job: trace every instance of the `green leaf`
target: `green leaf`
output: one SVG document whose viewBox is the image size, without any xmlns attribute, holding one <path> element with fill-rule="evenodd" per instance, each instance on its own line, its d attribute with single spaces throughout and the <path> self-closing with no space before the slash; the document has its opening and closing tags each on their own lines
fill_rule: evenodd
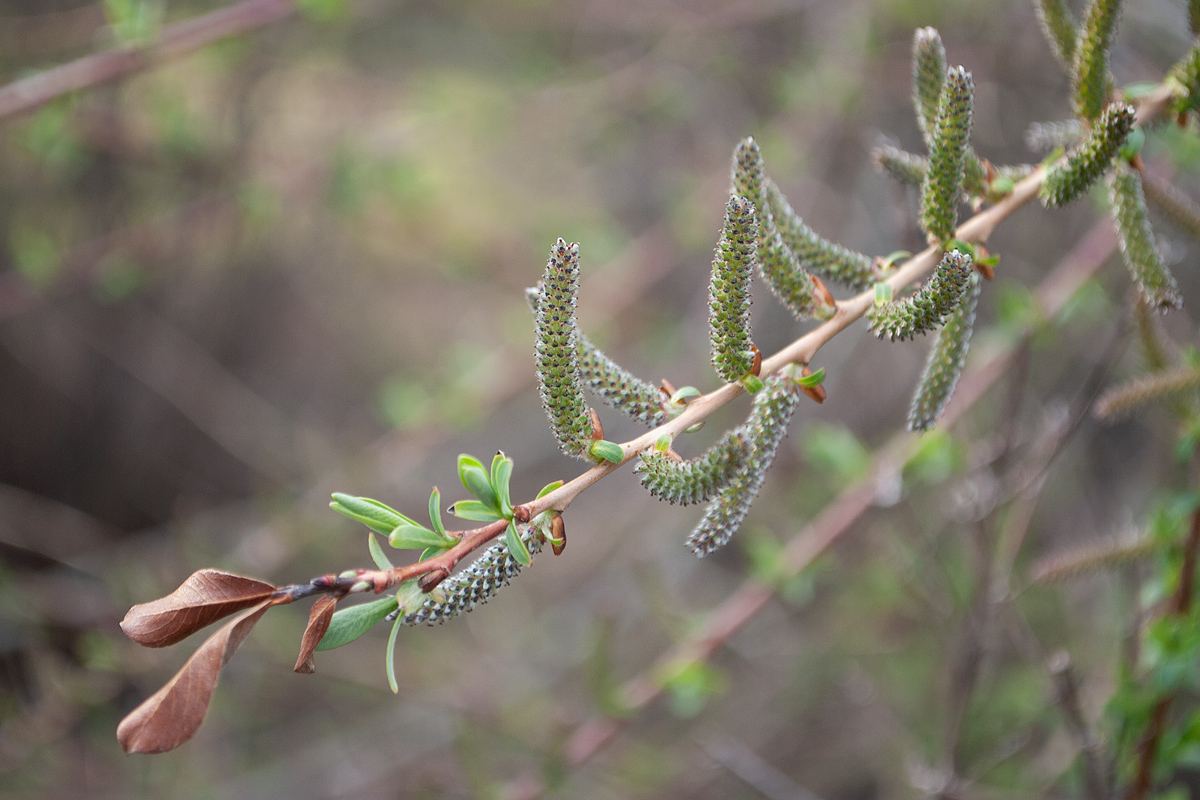
<svg viewBox="0 0 1200 800">
<path fill-rule="evenodd" d="M 755 394 L 763 389 L 763 382 L 759 377 L 752 375 L 746 375 L 741 381 L 743 388 L 750 394 Z"/>
<path fill-rule="evenodd" d="M 480 461 L 466 454 L 461 454 L 458 459 L 458 474 L 465 488 L 486 507 L 495 511 L 499 517 L 500 507 L 499 500 L 491 484 L 489 474 Z"/>
<path fill-rule="evenodd" d="M 402 624 L 402 618 L 397 618 L 394 624 L 388 640 L 385 660 L 387 676 L 390 689 L 394 694 L 398 694 L 398 684 L 395 673 L 395 646 L 399 630 Z"/>
<path fill-rule="evenodd" d="M 321 651 L 333 649 L 344 645 L 358 638 L 399 606 L 396 597 L 393 596 L 339 610 L 333 616 L 325 635 L 315 649 Z"/>
<path fill-rule="evenodd" d="M 450 508 L 450 512 L 460 518 L 476 521 L 489 522 L 503 518 L 498 511 L 491 508 L 476 500 L 464 500 L 455 502 Z"/>
<path fill-rule="evenodd" d="M 593 441 L 588 451 L 595 457 L 614 463 L 620 463 L 624 456 L 624 452 L 620 445 L 610 441 L 604 440 Z"/>
<path fill-rule="evenodd" d="M 806 376 L 802 376 L 795 379 L 799 385 L 807 387 L 814 387 L 822 384 L 826 374 L 824 368 L 820 368 L 811 374 Z"/>
<path fill-rule="evenodd" d="M 906 250 L 898 250 L 890 253 L 881 260 L 880 269 L 885 272 L 895 267 L 897 261 L 911 257 L 912 253 Z"/>
<path fill-rule="evenodd" d="M 446 533 L 444 525 L 442 520 L 440 506 L 440 491 L 434 486 L 429 499 L 429 516 L 434 530 L 441 538 L 449 538 Z"/>
<path fill-rule="evenodd" d="M 890 284 L 881 282 L 874 285 L 874 306 L 881 306 L 891 301 L 893 297 L 893 289 Z"/>
<path fill-rule="evenodd" d="M 389 570 L 394 568 L 392 564 L 383 551 L 374 533 L 369 533 L 369 549 L 372 559 L 379 569 L 384 570 Z"/>
<path fill-rule="evenodd" d="M 330 508 L 365 525 L 376 532 L 387 535 L 399 525 L 403 523 L 417 525 L 414 521 L 386 505 L 372 499 L 339 493 L 333 493 Z"/>
<path fill-rule="evenodd" d="M 505 543 L 510 553 L 518 563 L 525 567 L 531 565 L 531 556 L 525 544 L 521 539 L 515 525 L 511 525 L 506 529 L 505 539 Z"/>
<path fill-rule="evenodd" d="M 399 549 L 418 549 L 433 548 L 445 549 L 453 544 L 454 540 L 440 536 L 434 531 L 419 525 L 411 524 L 401 524 L 394 529 L 389 536 L 389 542 L 392 547 Z"/>
<path fill-rule="evenodd" d="M 514 461 L 499 451 L 494 458 L 491 467 L 491 484 L 500 502 L 500 511 L 505 518 L 511 518 L 512 512 L 512 506 L 510 498 L 510 482 Z"/>
<path fill-rule="evenodd" d="M 563 481 L 559 480 L 546 485 L 538 494 L 537 497 L 538 499 L 560 488 L 564 485 Z"/>
</svg>

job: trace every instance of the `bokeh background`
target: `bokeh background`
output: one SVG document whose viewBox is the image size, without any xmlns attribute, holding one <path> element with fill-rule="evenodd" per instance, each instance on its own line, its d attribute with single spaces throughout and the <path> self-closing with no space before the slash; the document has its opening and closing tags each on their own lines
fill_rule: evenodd
<svg viewBox="0 0 1200 800">
<path fill-rule="evenodd" d="M 1112 258 L 1059 322 L 1046 326 L 952 435 L 932 435 L 921 462 L 881 488 L 875 508 L 707 664 L 686 670 L 595 759 L 564 770 L 562 744 L 577 724 L 602 711 L 608 687 L 644 671 L 865 469 L 872 452 L 901 428 L 927 343 L 880 344 L 859 324 L 820 353 L 829 401 L 804 405 L 745 528 L 725 552 L 698 562 L 681 543 L 702 512 L 658 504 L 625 469 L 588 492 L 569 510 L 567 553 L 541 559 L 493 602 L 448 626 L 401 631 L 398 696 L 386 689 L 383 627 L 341 650 L 318 654 L 316 676 L 291 673 L 306 611 L 295 607 L 268 614 L 226 670 L 206 723 L 193 741 L 167 756 L 123 756 L 113 734 L 118 720 L 171 675 L 197 643 L 151 652 L 123 639 L 116 625 L 129 605 L 166 594 L 194 570 L 211 565 L 284 584 L 369 563 L 364 530 L 326 508 L 332 490 L 376 497 L 419 518 L 432 485 L 458 500 L 457 453 L 513 455 L 516 498 L 582 469 L 557 452 L 534 389 L 532 326 L 522 290 L 536 281 L 555 237 L 580 242 L 584 269 L 580 314 L 585 330 L 638 375 L 711 389 L 705 322 L 708 266 L 721 223 L 731 149 L 746 134 L 760 140 L 769 171 L 811 227 L 871 255 L 921 248 L 911 195 L 876 172 L 868 155 L 881 136 L 918 151 L 909 62 L 913 28 L 933 24 L 976 80 L 975 148 L 997 164 L 1039 160 L 1023 143 L 1029 123 L 1070 116 L 1069 89 L 1027 2 L 522 0 L 309 2 L 304 13 L 0 123 L 0 795 L 11 798 L 504 797 L 536 775 L 562 797 L 894 798 L 924 795 L 949 733 L 947 692 L 970 618 L 980 536 L 994 495 L 998 436 L 1018 459 L 1063 416 L 1128 310 L 1128 280 Z M 1075 658 L 1090 719 L 1109 697 L 1130 615 L 1129 581 L 1100 576 L 1021 595 L 1025 634 L 998 632 L 957 740 L 973 798 L 1072 794 L 1072 756 L 1039 654 L 1018 646 L 1026 634 Z M 1138 526 L 1156 496 L 1182 483 L 1166 414 L 1106 428 L 1086 418 L 1044 481 L 1016 574 L 1031 558 Z M 108 3 L 67 0 L 0 1 L 0 80 L 8 81 L 220 7 L 216 2 Z M 976 355 L 1009 344 L 1029 315 L 1028 291 L 1103 215 L 1087 201 L 1063 211 L 1021 210 L 992 239 L 1002 265 L 982 296 Z M 1130 2 L 1112 63 L 1119 83 L 1157 79 L 1190 46 L 1182 2 Z M 1194 190 L 1195 134 L 1167 131 L 1146 155 Z M 755 339 L 769 353 L 806 330 L 756 288 Z M 1169 233 L 1163 240 L 1189 303 L 1197 296 L 1196 247 Z M 695 437 L 694 453 L 747 412 L 743 399 Z M 604 411 L 609 439 L 627 439 L 637 428 Z M 1185 345 L 1194 331 L 1186 311 L 1166 321 Z M 1117 376 L 1137 367 L 1130 353 L 1114 359 Z"/>
</svg>

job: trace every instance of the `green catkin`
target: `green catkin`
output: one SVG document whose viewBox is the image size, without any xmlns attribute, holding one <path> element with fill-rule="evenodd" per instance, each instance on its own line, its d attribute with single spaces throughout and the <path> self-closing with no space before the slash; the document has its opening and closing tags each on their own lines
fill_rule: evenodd
<svg viewBox="0 0 1200 800">
<path fill-rule="evenodd" d="M 969 278 L 969 287 L 958 307 L 948 316 L 937 337 L 929 356 L 909 411 L 908 426 L 911 431 L 922 432 L 931 428 L 941 416 L 954 391 L 965 364 L 969 348 L 981 285 L 978 273 L 972 272 Z"/>
<path fill-rule="evenodd" d="M 1032 581 L 1041 584 L 1051 583 L 1102 570 L 1112 568 L 1155 553 L 1163 547 L 1152 536 L 1138 535 L 1121 540 L 1088 545 L 1069 551 L 1040 558 L 1031 565 L 1029 572 Z"/>
<path fill-rule="evenodd" d="M 749 444 L 743 434 L 735 430 L 727 433 L 701 456 L 695 459 L 682 461 L 665 452 L 651 448 L 641 453 L 641 461 L 635 469 L 643 485 L 651 495 L 673 504 L 688 505 L 710 500 L 715 493 L 728 485 L 749 456 Z"/>
<path fill-rule="evenodd" d="M 1109 168 L 1133 126 L 1135 117 L 1134 109 L 1126 103 L 1114 103 L 1106 109 L 1085 140 L 1064 161 L 1057 163 L 1049 168 L 1039 194 L 1046 207 L 1059 207 L 1071 202 L 1084 194 L 1099 177 Z"/>
<path fill-rule="evenodd" d="M 666 412 L 663 407 L 663 394 L 659 388 L 634 376 L 601 351 L 587 335 L 580 332 L 578 336 L 579 349 L 578 354 L 579 373 L 583 385 L 599 396 L 608 406 L 625 414 L 631 418 L 652 427 L 659 425 L 666 419 Z M 526 288 L 526 298 L 532 311 L 536 313 L 542 290 L 537 287 Z"/>
<path fill-rule="evenodd" d="M 753 138 L 747 138 L 738 144 L 734 152 L 731 180 L 733 195 L 747 198 L 754 204 L 758 219 L 757 258 L 760 273 L 772 291 L 797 319 L 815 318 L 828 319 L 836 310 L 826 304 L 824 297 L 808 268 L 781 238 L 781 232 L 767 200 L 766 192 L 768 184 L 760 151 Z"/>
<path fill-rule="evenodd" d="M 1167 218 L 1169 222 L 1200 242 L 1200 207 L 1189 197 L 1169 183 L 1160 183 L 1151 177 L 1144 176 L 1142 182 L 1145 199 L 1151 206 Z"/>
<path fill-rule="evenodd" d="M 891 144 L 883 143 L 872 149 L 870 156 L 873 163 L 881 170 L 903 185 L 918 187 L 923 183 L 929 161 L 925 157 L 906 151 Z"/>
<path fill-rule="evenodd" d="M 1063 0 L 1038 0 L 1037 7 L 1038 17 L 1049 44 L 1060 62 L 1069 69 L 1073 69 L 1077 34 L 1076 25 L 1068 8 Z"/>
<path fill-rule="evenodd" d="M 490 547 L 465 570 L 446 579 L 430 594 L 418 608 L 402 616 L 402 622 L 406 625 L 434 625 L 471 611 L 476 605 L 485 603 L 521 571 L 522 566 L 511 554 L 506 544 L 502 542 Z M 545 537 L 531 527 L 520 534 L 532 558 L 541 550 Z"/>
<path fill-rule="evenodd" d="M 1068 149 L 1076 146 L 1083 139 L 1086 132 L 1080 120 L 1068 120 L 1052 122 L 1036 122 L 1031 124 L 1027 130 L 1024 139 L 1027 146 L 1032 152 L 1048 153 L 1058 147 Z"/>
<path fill-rule="evenodd" d="M 917 113 L 917 122 L 924 136 L 927 147 L 931 147 L 946 74 L 946 55 L 944 45 L 937 30 L 931 27 L 917 29 L 914 34 L 912 53 L 912 61 L 914 96 L 914 103 Z"/>
<path fill-rule="evenodd" d="M 1092 0 L 1087 11 L 1076 45 L 1073 66 L 1075 116 L 1084 121 L 1093 121 L 1100 117 L 1109 99 L 1111 81 L 1108 68 L 1108 57 L 1120 10 L 1120 0 Z"/>
<path fill-rule="evenodd" d="M 727 208 L 724 228 L 714 256 L 709 297 L 709 327 L 712 364 L 718 375 L 727 382 L 739 381 L 751 371 L 754 360 L 754 350 L 750 330 L 750 283 L 756 260 L 757 225 L 755 208 L 751 200 L 731 195 Z"/>
<path fill-rule="evenodd" d="M 783 242 L 794 256 L 802 269 L 825 277 L 834 282 L 856 291 L 862 291 L 870 287 L 878 278 L 874 260 L 868 256 L 822 238 L 805 224 L 776 185 L 768 178 L 764 182 L 768 205 L 775 225 Z M 829 316 L 835 308 L 822 306 Z"/>
<path fill-rule="evenodd" d="M 946 242 L 953 238 L 957 219 L 957 202 L 963 191 L 964 169 L 971 123 L 973 95 L 973 83 L 970 73 L 961 67 L 955 67 L 947 72 L 932 138 L 929 165 L 922 187 L 921 209 L 919 222 L 931 242 Z"/>
<path fill-rule="evenodd" d="M 760 488 L 802 395 L 801 389 L 795 381 L 796 370 L 791 366 L 766 379 L 764 388 L 755 397 L 754 408 L 748 421 L 736 430 L 750 442 L 750 453 L 742 467 L 725 487 L 719 491 L 685 544 L 700 558 L 725 545 L 739 528 Z"/>
<path fill-rule="evenodd" d="M 1168 73 L 1168 79 L 1178 83 L 1183 108 L 1195 109 L 1200 107 L 1200 44 L 1195 44 L 1186 56 L 1177 63 Z"/>
<path fill-rule="evenodd" d="M 1110 180 L 1110 201 L 1123 259 L 1131 276 L 1149 305 L 1160 312 L 1181 307 L 1182 302 L 1175 279 L 1167 267 L 1155 242 L 1154 234 L 1147 215 L 1140 174 L 1123 164 L 1114 173 Z"/>
<path fill-rule="evenodd" d="M 1094 416 L 1106 421 L 1114 421 L 1127 415 L 1146 403 L 1177 396 L 1182 393 L 1193 391 L 1200 387 L 1200 367 L 1185 367 L 1163 372 L 1157 372 L 1142 376 L 1122 385 L 1105 391 L 1096 401 L 1093 407 Z"/>
<path fill-rule="evenodd" d="M 941 326 L 959 305 L 970 286 L 972 260 L 970 256 L 955 250 L 945 253 L 932 278 L 910 297 L 892 301 L 874 307 L 868 312 L 869 328 L 877 337 L 893 340 L 907 340 Z"/>
<path fill-rule="evenodd" d="M 576 457 L 586 458 L 591 440 L 591 424 L 582 389 L 579 367 L 579 333 L 575 317 L 579 277 L 578 243 L 567 244 L 561 237 L 552 250 L 542 282 L 541 297 L 537 304 L 536 323 L 536 360 L 540 394 L 554 434 L 563 452 Z"/>
</svg>

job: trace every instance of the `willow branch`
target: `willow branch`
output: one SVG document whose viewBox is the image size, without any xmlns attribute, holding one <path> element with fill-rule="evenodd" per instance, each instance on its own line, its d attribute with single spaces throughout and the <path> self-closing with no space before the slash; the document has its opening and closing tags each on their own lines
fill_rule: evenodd
<svg viewBox="0 0 1200 800">
<path fill-rule="evenodd" d="M 154 66 L 161 61 L 189 53 L 222 39 L 269 25 L 294 13 L 296 9 L 295 0 L 244 0 L 231 6 L 164 27 L 154 42 L 144 47 L 124 45 L 81 58 L 0 87 L 0 120 L 34 110 L 65 94 L 103 84 Z"/>
</svg>

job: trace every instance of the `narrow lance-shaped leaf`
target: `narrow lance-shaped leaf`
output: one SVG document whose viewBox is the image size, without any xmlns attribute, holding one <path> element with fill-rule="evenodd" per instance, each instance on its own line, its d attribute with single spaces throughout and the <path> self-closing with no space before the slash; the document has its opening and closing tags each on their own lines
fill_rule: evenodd
<svg viewBox="0 0 1200 800">
<path fill-rule="evenodd" d="M 933 277 L 910 297 L 892 301 L 873 307 L 868 313 L 870 329 L 878 337 L 893 340 L 907 340 L 941 326 L 954 309 L 958 307 L 963 296 L 970 284 L 971 266 L 972 260 L 970 256 L 955 250 L 946 253 L 937 267 Z"/>
<path fill-rule="evenodd" d="M 484 603 L 521 571 L 522 565 L 503 541 L 491 546 L 467 568 L 441 582 L 433 593 L 429 594 L 420 606 L 399 618 L 406 625 L 438 624 L 472 610 L 477 604 Z M 528 552 L 530 559 L 540 551 L 544 541 L 541 533 L 532 526 L 518 532 L 520 539 Z"/>
<path fill-rule="evenodd" d="M 919 222 L 931 242 L 946 242 L 953 238 L 957 219 L 957 204 L 963 190 L 964 168 L 971 125 L 973 98 L 973 82 L 970 73 L 960 66 L 947 71 L 931 143 L 929 165 L 922 188 L 921 208 Z"/>
<path fill-rule="evenodd" d="M 271 604 L 271 600 L 263 600 L 223 626 L 198 649 L 170 681 L 123 719 L 117 730 L 117 739 L 126 753 L 159 753 L 174 749 L 191 738 L 201 725 L 207 712 L 221 671 Z"/>
<path fill-rule="evenodd" d="M 1108 69 L 1108 54 L 1115 31 L 1120 8 L 1120 0 L 1091 0 L 1076 44 L 1073 76 L 1075 113 L 1081 120 L 1090 121 L 1099 118 L 1109 99 L 1111 81 Z"/>
<path fill-rule="evenodd" d="M 301 647 L 294 666 L 294 672 L 305 674 L 311 674 L 315 672 L 315 666 L 313 654 L 316 648 L 328 631 L 339 598 L 332 595 L 322 595 L 313 603 L 305 630 L 302 637 Z"/>
<path fill-rule="evenodd" d="M 828 319 L 836 310 L 832 298 L 812 273 L 819 273 L 838 281 L 834 274 L 840 265 L 808 257 L 803 248 L 797 249 L 786 237 L 784 226 L 796 224 L 817 242 L 823 242 L 787 207 L 794 221 L 778 217 L 769 200 L 773 185 L 766 175 L 760 149 L 753 138 L 747 137 L 735 147 L 731 175 L 732 194 L 749 199 L 754 204 L 758 222 L 757 257 L 760 272 L 772 291 L 797 319 L 815 318 Z"/>
<path fill-rule="evenodd" d="M 712 365 L 722 379 L 729 382 L 738 381 L 751 371 L 754 360 L 754 348 L 750 332 L 750 282 L 756 259 L 757 222 L 754 204 L 745 198 L 730 196 L 723 231 L 714 256 L 709 295 L 709 332 Z"/>
<path fill-rule="evenodd" d="M 687 546 L 701 558 L 727 543 L 740 526 L 758 492 L 803 393 L 795 379 L 799 371 L 790 365 L 767 379 L 763 390 L 756 395 L 752 413 L 748 421 L 736 430 L 750 442 L 750 453 L 743 466 L 729 483 L 716 495 L 699 523 L 687 540 Z"/>
<path fill-rule="evenodd" d="M 588 410 L 583 395 L 578 363 L 578 331 L 575 314 L 579 277 L 578 244 L 567 244 L 561 237 L 552 249 L 542 281 L 542 295 L 537 308 L 536 339 L 536 362 L 541 398 L 550 421 L 552 430 L 563 452 L 579 458 L 587 458 L 591 428 Z"/>
<path fill-rule="evenodd" d="M 1082 196 L 1101 175 L 1109 168 L 1133 126 L 1135 115 L 1134 109 L 1126 103 L 1115 103 L 1106 108 L 1098 122 L 1094 124 L 1086 140 L 1063 161 L 1055 164 L 1047 170 L 1046 178 L 1040 190 L 1042 201 L 1048 207 L 1062 206 Z"/>
<path fill-rule="evenodd" d="M 685 505 L 708 501 L 719 490 L 725 487 L 746 462 L 750 451 L 749 444 L 742 433 L 735 430 L 727 433 L 701 456 L 695 459 L 683 461 L 666 452 L 650 449 L 641 453 L 641 461 L 634 471 L 639 474 L 642 484 L 653 496 L 671 503 Z"/>
<path fill-rule="evenodd" d="M 254 605 L 269 597 L 277 589 L 273 585 L 257 580 L 212 569 L 203 569 L 194 573 L 170 595 L 150 602 L 133 606 L 120 624 L 124 633 L 138 643 L 148 647 L 163 647 L 177 643 L 196 631 L 228 615 Z"/>
<path fill-rule="evenodd" d="M 314 650 L 323 651 L 340 647 L 358 638 L 398 607 L 398 602 L 395 596 L 388 596 L 374 601 L 344 608 L 332 615 L 327 631 Z"/>
<path fill-rule="evenodd" d="M 925 431 L 932 427 L 941 416 L 946 405 L 952 396 L 966 361 L 982 282 L 977 273 L 972 272 L 969 277 L 969 287 L 959 305 L 949 316 L 939 332 L 929 356 L 909 411 L 908 426 L 911 431 Z"/>
<path fill-rule="evenodd" d="M 932 148 L 932 146 L 946 73 L 946 53 L 941 37 L 937 30 L 931 27 L 918 28 L 914 33 L 913 46 L 913 77 L 914 103 L 917 113 L 917 120 L 925 139 L 927 147 Z"/>
<path fill-rule="evenodd" d="M 1076 25 L 1064 0 L 1038 0 L 1037 7 L 1038 17 L 1045 35 L 1058 60 L 1069 70 L 1073 69 L 1077 34 Z"/>
<path fill-rule="evenodd" d="M 1132 277 L 1150 306 L 1160 311 L 1182 307 L 1182 302 L 1175 279 L 1167 267 L 1155 242 L 1153 231 L 1147 216 L 1140 174 L 1123 164 L 1115 172 L 1110 181 L 1110 199 L 1123 259 Z"/>
</svg>

